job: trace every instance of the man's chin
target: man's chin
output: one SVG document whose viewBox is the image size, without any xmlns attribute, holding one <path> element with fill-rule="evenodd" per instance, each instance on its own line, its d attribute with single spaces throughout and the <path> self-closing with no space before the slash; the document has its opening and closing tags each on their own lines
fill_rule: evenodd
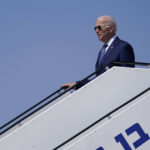
<svg viewBox="0 0 150 150">
<path fill-rule="evenodd" d="M 101 42 L 102 39 L 99 37 L 98 38 Z"/>
</svg>

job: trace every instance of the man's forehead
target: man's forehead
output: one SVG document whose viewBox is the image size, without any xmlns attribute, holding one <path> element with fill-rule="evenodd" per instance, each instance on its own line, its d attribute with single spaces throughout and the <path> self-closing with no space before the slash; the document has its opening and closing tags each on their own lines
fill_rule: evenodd
<svg viewBox="0 0 150 150">
<path fill-rule="evenodd" d="M 103 19 L 100 19 L 96 21 L 96 24 L 101 24 L 102 25 L 106 23 Z"/>
<path fill-rule="evenodd" d="M 99 18 L 98 18 L 96 22 L 98 23 L 102 23 L 103 24 L 107 22 L 107 19 L 105 17 L 101 17 Z"/>
</svg>

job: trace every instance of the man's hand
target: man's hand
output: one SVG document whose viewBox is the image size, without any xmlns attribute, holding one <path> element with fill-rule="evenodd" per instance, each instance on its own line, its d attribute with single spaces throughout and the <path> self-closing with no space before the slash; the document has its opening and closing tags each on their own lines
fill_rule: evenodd
<svg viewBox="0 0 150 150">
<path fill-rule="evenodd" d="M 72 82 L 64 84 L 60 87 L 63 89 L 69 89 L 75 85 L 76 85 L 76 82 Z"/>
</svg>

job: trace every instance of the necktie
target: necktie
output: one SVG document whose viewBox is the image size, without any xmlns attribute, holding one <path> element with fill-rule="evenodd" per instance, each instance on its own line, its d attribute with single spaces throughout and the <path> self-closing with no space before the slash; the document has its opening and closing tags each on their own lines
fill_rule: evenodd
<svg viewBox="0 0 150 150">
<path fill-rule="evenodd" d="M 105 52 L 105 50 L 107 46 L 107 44 L 104 44 L 100 51 L 99 56 L 98 60 L 99 58 L 98 62 L 99 66 L 101 66 Z"/>
</svg>

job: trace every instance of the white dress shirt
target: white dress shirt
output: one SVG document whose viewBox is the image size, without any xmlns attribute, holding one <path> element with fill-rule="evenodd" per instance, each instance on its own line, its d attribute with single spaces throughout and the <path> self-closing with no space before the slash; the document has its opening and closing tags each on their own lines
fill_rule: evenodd
<svg viewBox="0 0 150 150">
<path fill-rule="evenodd" d="M 116 38 L 117 36 L 116 35 L 112 37 L 107 43 L 108 46 L 106 47 L 105 52 L 106 53 L 108 49 L 113 42 Z"/>
</svg>

